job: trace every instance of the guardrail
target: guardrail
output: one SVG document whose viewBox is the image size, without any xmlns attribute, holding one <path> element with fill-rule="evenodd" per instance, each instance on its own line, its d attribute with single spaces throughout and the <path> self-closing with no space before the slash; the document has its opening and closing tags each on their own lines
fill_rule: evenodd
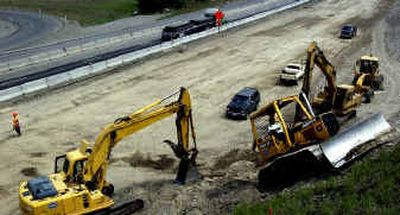
<svg viewBox="0 0 400 215">
<path fill-rule="evenodd" d="M 32 66 L 47 62 L 55 61 L 67 56 L 76 54 L 89 52 L 95 50 L 100 50 L 105 49 L 108 47 L 116 46 L 130 43 L 135 41 L 141 38 L 145 38 L 155 34 L 160 34 L 161 30 L 161 27 L 155 27 L 139 32 L 127 32 L 120 35 L 104 38 L 97 38 L 92 41 L 84 43 L 77 44 L 73 46 L 61 46 L 58 48 L 29 55 L 25 57 L 11 60 L 10 59 L 0 62 L 0 73 L 7 73 L 10 71 L 23 69 Z"/>
<path fill-rule="evenodd" d="M 193 41 L 231 29 L 266 17 L 301 5 L 309 2 L 311 0 L 300 0 L 291 4 L 261 13 L 223 25 L 220 29 L 214 28 L 195 34 L 172 41 L 166 42 L 146 48 L 140 50 L 125 54 L 103 61 L 70 70 L 70 71 L 54 75 L 25 83 L 21 85 L 2 90 L 0 90 L 0 102 L 6 101 L 17 97 L 64 84 L 89 76 L 106 72 L 128 63 L 153 54 L 168 50 L 186 43 Z"/>
</svg>

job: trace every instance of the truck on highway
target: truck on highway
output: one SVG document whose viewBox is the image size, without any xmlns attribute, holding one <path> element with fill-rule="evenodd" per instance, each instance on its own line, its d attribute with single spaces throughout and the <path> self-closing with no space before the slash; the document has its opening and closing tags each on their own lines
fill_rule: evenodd
<svg viewBox="0 0 400 215">
<path fill-rule="evenodd" d="M 205 11 L 202 18 L 191 20 L 185 23 L 176 25 L 170 25 L 163 28 L 161 39 L 163 41 L 168 41 L 189 35 L 196 33 L 198 33 L 211 28 L 216 27 L 216 22 L 214 14 L 217 9 L 211 8 L 206 10 Z"/>
<path fill-rule="evenodd" d="M 186 23 L 177 25 L 172 25 L 164 27 L 162 34 L 161 40 L 164 41 L 168 41 L 182 37 L 192 34 L 196 33 L 215 27 L 215 22 L 214 18 L 209 18 L 205 17 L 200 19 L 192 20 Z"/>
</svg>

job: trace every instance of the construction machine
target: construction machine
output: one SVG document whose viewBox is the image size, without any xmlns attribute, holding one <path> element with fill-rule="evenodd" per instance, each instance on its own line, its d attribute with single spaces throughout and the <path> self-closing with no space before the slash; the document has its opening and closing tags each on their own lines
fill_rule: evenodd
<svg viewBox="0 0 400 215">
<path fill-rule="evenodd" d="M 384 78 L 379 69 L 379 59 L 371 54 L 372 55 L 366 55 L 357 60 L 354 66 L 354 70 L 353 85 L 355 85 L 365 90 L 366 89 L 379 90 L 383 90 L 383 84 Z"/>
<path fill-rule="evenodd" d="M 277 189 L 302 179 L 312 176 L 318 176 L 332 169 L 340 168 L 353 161 L 377 145 L 368 145 L 371 141 L 383 134 L 391 131 L 391 127 L 384 118 L 382 114 L 378 114 L 338 134 L 339 128 L 339 124 L 334 113 L 330 112 L 323 113 L 319 115 L 315 115 L 312 107 L 304 93 L 300 93 L 300 95 L 290 96 L 276 100 L 259 109 L 251 114 L 250 120 L 254 143 L 253 148 L 258 151 L 257 165 L 259 169 L 258 178 L 258 187 L 260 191 L 272 189 Z M 299 112 L 301 117 L 296 117 Z"/>
<path fill-rule="evenodd" d="M 55 172 L 47 176 L 43 176 L 26 181 L 21 182 L 19 189 L 20 208 L 23 214 L 35 215 L 44 214 L 98 214 L 115 212 L 128 214 L 143 207 L 143 200 L 130 201 L 117 205 L 111 197 L 115 188 L 106 179 L 111 154 L 114 147 L 123 139 L 163 119 L 176 114 L 177 144 L 169 140 L 165 141 L 172 148 L 174 153 L 180 160 L 176 179 L 176 183 L 184 183 L 189 166 L 194 165 L 197 154 L 196 137 L 194 130 L 190 96 L 187 89 L 181 88 L 178 92 L 157 101 L 113 122 L 105 127 L 98 136 L 93 146 L 89 148 L 89 143 L 83 139 L 80 147 L 61 156 L 55 158 Z M 178 95 L 178 100 L 167 103 L 167 102 Z M 192 141 L 190 140 L 190 132 Z"/>
<path fill-rule="evenodd" d="M 305 146 L 325 140 L 337 133 L 339 129 L 339 124 L 335 116 L 332 112 L 327 112 L 316 116 L 305 94 L 301 93 L 299 96 L 295 95 L 276 100 L 263 107 L 257 111 L 251 114 L 250 119 L 254 143 L 260 155 L 262 165 L 274 158 Z M 295 115 L 300 114 L 295 110 L 298 106 L 302 116 L 300 120 Z"/>
<path fill-rule="evenodd" d="M 363 100 L 364 93 L 361 89 L 354 86 L 345 84 L 341 85 L 336 85 L 336 71 L 333 65 L 328 61 L 323 52 L 318 46 L 316 42 L 312 42 L 307 49 L 307 57 L 303 85 L 301 90 L 307 97 L 312 102 L 312 106 L 316 113 L 320 113 L 332 111 L 338 116 L 354 116 L 356 112 L 356 108 L 360 105 Z M 322 91 L 318 93 L 316 97 L 311 98 L 311 93 L 312 73 L 315 65 L 317 65 L 325 77 L 327 84 Z"/>
</svg>

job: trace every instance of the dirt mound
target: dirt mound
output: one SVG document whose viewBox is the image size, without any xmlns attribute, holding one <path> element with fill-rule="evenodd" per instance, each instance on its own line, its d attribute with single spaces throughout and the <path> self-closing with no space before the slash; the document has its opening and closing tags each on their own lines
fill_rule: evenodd
<svg viewBox="0 0 400 215">
<path fill-rule="evenodd" d="M 44 152 L 35 152 L 33 153 L 29 153 L 30 157 L 35 158 L 43 157 L 48 153 Z"/>
<path fill-rule="evenodd" d="M 216 162 L 214 164 L 214 168 L 217 169 L 223 169 L 228 167 L 232 164 L 238 161 L 243 161 L 241 160 L 254 162 L 256 159 L 256 154 L 252 151 L 250 149 L 246 150 L 240 149 L 234 149 L 230 151 L 221 156 L 222 157 L 217 158 Z"/>
</svg>

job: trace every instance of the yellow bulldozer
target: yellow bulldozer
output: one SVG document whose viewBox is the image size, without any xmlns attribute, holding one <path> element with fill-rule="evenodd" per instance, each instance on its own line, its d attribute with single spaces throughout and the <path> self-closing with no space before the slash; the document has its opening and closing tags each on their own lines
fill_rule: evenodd
<svg viewBox="0 0 400 215">
<path fill-rule="evenodd" d="M 300 93 L 300 95 L 289 96 L 284 98 L 275 100 L 250 115 L 250 120 L 253 137 L 253 149 L 258 152 L 257 165 L 259 169 L 258 178 L 258 188 L 262 191 L 270 189 L 278 189 L 282 185 L 286 186 L 286 183 L 296 182 L 309 174 L 322 174 L 330 169 L 339 168 L 351 162 L 369 150 L 368 143 L 382 134 L 390 131 L 391 127 L 384 118 L 382 114 L 375 115 L 339 133 L 339 125 L 336 116 L 333 112 L 326 112 L 315 116 L 311 105 L 304 93 Z"/>
<path fill-rule="evenodd" d="M 55 172 L 47 176 L 43 176 L 20 182 L 19 191 L 20 208 L 23 214 L 32 215 L 55 214 L 59 215 L 80 214 L 106 214 L 113 212 L 131 213 L 142 208 L 144 204 L 142 200 L 134 200 L 116 204 L 111 197 L 114 191 L 113 185 L 106 180 L 112 150 L 122 139 L 163 119 L 176 114 L 177 144 L 169 140 L 164 141 L 172 147 L 174 153 L 180 161 L 175 181 L 182 185 L 185 181 L 187 172 L 191 165 L 195 165 L 195 160 L 197 155 L 196 138 L 194 130 L 191 110 L 191 99 L 187 89 L 181 88 L 178 92 L 154 102 L 149 105 L 111 123 L 101 131 L 92 147 L 86 140 L 81 141 L 81 147 L 55 158 Z M 178 96 L 177 100 L 166 104 L 173 96 Z M 192 141 L 190 141 L 189 134 L 191 134 Z"/>
</svg>

